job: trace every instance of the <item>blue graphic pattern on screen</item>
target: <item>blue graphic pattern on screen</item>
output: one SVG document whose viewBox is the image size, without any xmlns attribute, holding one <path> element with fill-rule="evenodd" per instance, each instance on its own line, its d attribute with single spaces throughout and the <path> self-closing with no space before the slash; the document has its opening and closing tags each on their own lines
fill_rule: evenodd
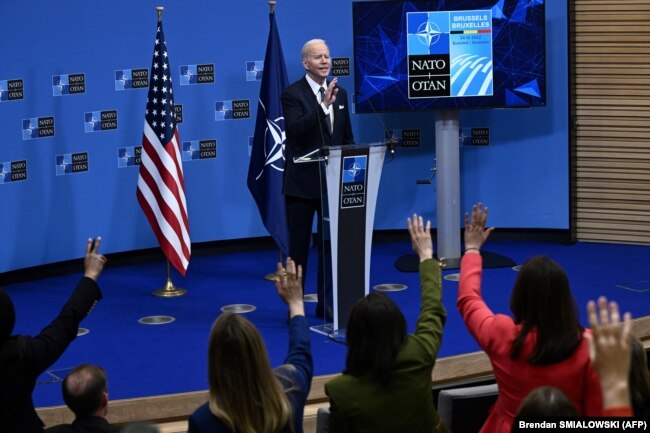
<svg viewBox="0 0 650 433">
<path fill-rule="evenodd" d="M 451 109 L 542 106 L 546 105 L 545 52 L 545 0 L 457 0 L 453 2 L 442 0 L 421 1 L 370 1 L 353 3 L 356 112 Z"/>
</svg>

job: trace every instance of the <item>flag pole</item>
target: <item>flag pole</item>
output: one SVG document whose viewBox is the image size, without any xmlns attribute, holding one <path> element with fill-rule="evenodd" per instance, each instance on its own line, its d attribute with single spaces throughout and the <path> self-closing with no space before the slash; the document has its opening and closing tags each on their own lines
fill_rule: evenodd
<svg viewBox="0 0 650 433">
<path fill-rule="evenodd" d="M 280 279 L 280 276 L 277 271 L 272 273 L 267 274 L 264 278 L 267 280 L 272 281 L 276 281 Z M 279 251 L 279 261 L 280 263 L 284 263 L 283 254 L 282 256 L 282 251 Z M 286 273 L 286 270 L 283 265 L 282 271 Z"/>
<path fill-rule="evenodd" d="M 170 269 L 170 265 L 169 260 L 167 260 L 166 269 L 167 277 L 165 285 L 159 289 L 152 292 L 153 295 L 159 297 L 175 297 L 185 295 L 187 292 L 187 290 L 180 288 L 176 287 L 173 283 L 171 279 Z"/>
<path fill-rule="evenodd" d="M 161 288 L 156 290 L 152 292 L 153 295 L 159 297 L 175 297 L 185 295 L 187 292 L 187 290 L 180 288 L 176 287 L 173 283 L 171 278 L 170 267 L 170 263 L 167 258 L 166 265 L 166 282 Z M 157 22 L 160 23 L 162 22 L 162 15 L 164 8 L 163 6 L 156 7 L 157 17 Z"/>
<path fill-rule="evenodd" d="M 276 272 L 275 272 L 267 274 L 264 278 L 267 280 L 271 281 L 275 281 L 280 279 L 280 275 Z M 269 3 L 269 13 L 274 15 L 275 11 L 275 6 L 277 2 L 276 0 L 269 0 L 268 5 Z M 279 259 L 280 263 L 284 263 L 284 260 L 281 249 L 279 252 Z"/>
</svg>

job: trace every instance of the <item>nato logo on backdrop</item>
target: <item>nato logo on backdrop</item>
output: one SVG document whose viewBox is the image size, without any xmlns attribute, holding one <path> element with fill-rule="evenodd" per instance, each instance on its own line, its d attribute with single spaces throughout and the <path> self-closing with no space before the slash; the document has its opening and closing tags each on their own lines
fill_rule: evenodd
<svg viewBox="0 0 650 433">
<path fill-rule="evenodd" d="M 53 96 L 59 96 L 71 94 L 79 94 L 87 92 L 86 91 L 85 73 L 78 73 L 72 74 L 52 75 L 52 88 Z"/>
<path fill-rule="evenodd" d="M 120 91 L 132 89 L 145 88 L 149 88 L 149 73 L 148 69 L 124 69 L 115 71 L 115 90 Z"/>
<path fill-rule="evenodd" d="M 183 141 L 182 146 L 182 155 L 183 161 L 189 161 L 201 159 L 216 159 L 217 155 L 217 142 L 214 138 L 209 140 L 205 140 Z"/>
<path fill-rule="evenodd" d="M 350 59 L 345 57 L 341 58 L 332 58 L 332 76 L 350 76 Z"/>
<path fill-rule="evenodd" d="M 77 153 L 72 153 L 56 155 L 55 158 L 55 162 L 56 174 L 57 176 L 87 172 L 89 168 L 88 152 L 79 152 Z"/>
<path fill-rule="evenodd" d="M 84 112 L 84 127 L 85 133 L 98 132 L 96 131 L 116 130 L 118 127 L 118 121 L 117 110 L 107 110 L 103 111 Z"/>
<path fill-rule="evenodd" d="M 0 102 L 10 101 L 15 100 L 22 100 L 24 97 L 24 84 L 22 79 L 13 79 L 11 80 L 0 80 Z"/>
<path fill-rule="evenodd" d="M 14 182 L 27 180 L 27 160 L 19 160 L 8 162 L 0 163 L 0 184 L 2 184 Z"/>
<path fill-rule="evenodd" d="M 264 65 L 264 61 L 263 60 L 259 61 L 246 61 L 246 81 L 261 81 L 263 73 Z"/>
<path fill-rule="evenodd" d="M 26 140 L 50 137 L 54 136 L 55 129 L 54 116 L 49 116 L 47 117 L 43 117 L 24 119 L 23 118 L 22 133 L 23 140 Z"/>
<path fill-rule="evenodd" d="M 118 148 L 118 168 L 122 168 L 136 166 L 140 165 L 141 161 L 141 146 L 133 146 L 129 147 Z"/>
<path fill-rule="evenodd" d="M 183 123 L 183 105 L 181 104 L 175 104 L 174 107 L 174 112 L 176 120 L 176 123 Z"/>
<path fill-rule="evenodd" d="M 250 118 L 250 102 L 247 100 L 235 100 L 215 101 L 215 121 L 219 121 L 237 119 Z"/>
<path fill-rule="evenodd" d="M 421 147 L 420 129 L 391 129 L 385 131 L 385 140 L 390 140 L 402 147 L 409 147 L 413 148 L 417 147 Z"/>
<path fill-rule="evenodd" d="M 194 65 L 180 65 L 179 70 L 180 74 L 179 79 L 180 85 L 210 84 L 215 82 L 215 69 L 214 64 L 196 64 Z"/>
<path fill-rule="evenodd" d="M 341 175 L 342 179 L 341 198 L 341 209 L 350 208 L 361 207 L 365 206 L 366 177 L 367 161 L 367 155 L 359 155 L 357 156 L 349 156 L 343 158 Z"/>
</svg>

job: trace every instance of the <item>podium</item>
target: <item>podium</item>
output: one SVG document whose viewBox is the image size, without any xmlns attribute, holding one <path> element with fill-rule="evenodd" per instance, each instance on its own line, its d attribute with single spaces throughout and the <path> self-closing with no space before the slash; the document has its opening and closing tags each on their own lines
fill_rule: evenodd
<svg viewBox="0 0 650 433">
<path fill-rule="evenodd" d="M 327 315 L 322 325 L 312 326 L 312 330 L 329 336 L 344 337 L 344 330 L 351 310 L 354 304 L 369 293 L 370 258 L 377 196 L 386 147 L 384 142 L 325 147 L 293 160 L 296 163 L 318 163 L 320 171 L 323 224 L 322 256 L 324 260 L 324 305 Z"/>
</svg>

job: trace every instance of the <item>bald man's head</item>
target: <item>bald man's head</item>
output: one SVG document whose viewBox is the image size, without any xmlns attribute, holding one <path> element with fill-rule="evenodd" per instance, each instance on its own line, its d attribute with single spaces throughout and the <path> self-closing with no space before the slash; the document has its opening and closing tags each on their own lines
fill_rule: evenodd
<svg viewBox="0 0 650 433">
<path fill-rule="evenodd" d="M 107 391 L 106 373 L 103 368 L 93 365 L 84 364 L 76 367 L 72 371 L 63 381 L 62 388 L 63 398 L 66 404 L 77 417 L 96 415 L 94 416 L 105 416 L 108 402 Z"/>
</svg>

